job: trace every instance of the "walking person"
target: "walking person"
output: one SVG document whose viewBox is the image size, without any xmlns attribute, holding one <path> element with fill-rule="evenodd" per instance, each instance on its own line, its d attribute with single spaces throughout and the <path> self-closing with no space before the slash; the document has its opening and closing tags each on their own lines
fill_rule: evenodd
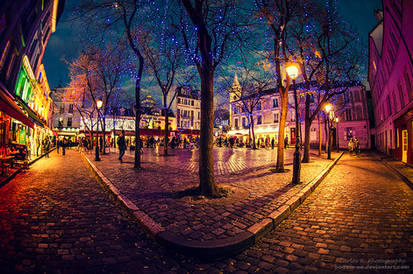
<svg viewBox="0 0 413 274">
<path fill-rule="evenodd" d="M 126 149 L 126 144 L 124 134 L 125 134 L 123 129 L 121 132 L 121 134 L 119 138 L 118 137 L 117 143 L 119 150 L 119 160 L 122 164 L 123 161 L 122 158 L 125 153 Z"/>
<path fill-rule="evenodd" d="M 50 158 L 49 157 L 50 144 L 49 137 L 46 137 L 44 143 L 45 156 L 46 158 Z"/>
<path fill-rule="evenodd" d="M 284 148 L 287 148 L 289 143 L 288 144 L 289 140 L 287 135 L 284 140 Z"/>
<path fill-rule="evenodd" d="M 62 141 L 62 153 L 63 157 L 65 154 L 67 142 L 67 140 L 65 136 Z"/>
<path fill-rule="evenodd" d="M 360 152 L 360 144 L 359 140 L 355 137 L 354 142 L 355 152 L 356 156 L 359 156 Z"/>
<path fill-rule="evenodd" d="M 275 140 L 273 137 L 271 140 L 271 148 L 274 149 L 275 144 Z"/>
<path fill-rule="evenodd" d="M 60 139 L 58 139 L 57 142 L 57 153 L 59 154 L 61 143 Z"/>
<path fill-rule="evenodd" d="M 351 156 L 353 155 L 354 145 L 353 139 L 351 138 L 348 144 L 348 148 L 350 156 Z"/>
</svg>

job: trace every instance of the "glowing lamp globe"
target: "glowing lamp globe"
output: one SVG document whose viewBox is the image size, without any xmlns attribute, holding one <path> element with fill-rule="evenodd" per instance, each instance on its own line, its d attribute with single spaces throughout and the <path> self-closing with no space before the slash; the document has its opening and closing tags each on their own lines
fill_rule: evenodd
<svg viewBox="0 0 413 274">
<path fill-rule="evenodd" d="M 98 109 L 100 109 L 102 107 L 103 103 L 103 101 L 101 100 L 97 100 L 96 104 Z"/>
<path fill-rule="evenodd" d="M 325 110 L 328 114 L 330 112 L 332 108 L 331 104 L 327 104 L 325 107 Z"/>
<path fill-rule="evenodd" d="M 293 80 L 297 78 L 298 76 L 299 71 L 297 66 L 293 64 L 290 64 L 290 65 L 286 67 L 286 70 L 289 77 L 293 79 Z"/>
</svg>

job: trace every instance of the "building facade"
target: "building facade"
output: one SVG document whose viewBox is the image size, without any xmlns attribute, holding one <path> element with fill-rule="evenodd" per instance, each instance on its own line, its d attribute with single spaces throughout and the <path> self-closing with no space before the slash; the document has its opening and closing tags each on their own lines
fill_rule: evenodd
<svg viewBox="0 0 413 274">
<path fill-rule="evenodd" d="M 410 14 L 413 14 L 413 2 L 410 0 L 382 0 L 383 11 L 376 11 L 378 23 L 374 29 L 369 33 L 369 82 L 372 93 L 374 113 L 376 125 L 375 143 L 378 150 L 389 155 L 394 155 L 395 158 L 406 163 L 413 164 L 413 91 L 412 87 L 413 81 L 413 19 Z"/>
<path fill-rule="evenodd" d="M 171 108 L 176 115 L 176 126 L 179 131 L 191 130 L 194 132 L 198 132 L 198 136 L 201 122 L 201 116 L 200 103 L 201 105 L 200 95 L 198 90 L 194 90 L 190 87 L 176 87 L 176 96 L 172 104 Z"/>
<path fill-rule="evenodd" d="M 0 8 L 0 93 L 1 139 L 1 146 L 19 145 L 27 147 L 28 151 L 37 155 L 42 142 L 46 136 L 51 136 L 52 132 L 47 125 L 50 118 L 50 110 L 53 105 L 50 98 L 50 90 L 42 62 L 43 55 L 50 36 L 55 29 L 58 20 L 63 11 L 65 0 L 42 0 L 18 1 L 4 0 Z"/>
<path fill-rule="evenodd" d="M 370 127 L 366 91 L 364 86 L 360 85 L 356 85 L 351 87 L 342 94 L 332 98 L 331 102 L 335 115 L 338 119 L 338 123 L 333 122 L 333 146 L 339 145 L 341 149 L 347 148 L 348 143 L 351 138 L 355 137 L 359 139 L 362 150 L 371 148 L 370 135 Z M 254 132 L 256 144 L 262 147 L 267 147 L 271 145 L 273 138 L 276 145 L 278 143 L 279 127 L 281 112 L 281 97 L 275 89 L 270 89 L 263 92 L 256 103 L 252 113 L 254 124 Z M 246 144 L 252 136 L 252 128 L 248 112 L 242 109 L 245 103 L 240 103 L 241 94 L 240 96 L 241 89 L 237 77 L 235 76 L 230 95 L 230 129 L 227 133 L 228 136 L 234 137 Z M 328 136 L 326 115 L 323 110 L 320 116 L 320 123 L 317 117 L 312 123 L 310 131 L 310 145 L 313 147 L 318 147 L 320 137 L 324 145 Z M 288 139 L 288 144 L 294 144 L 296 140 L 296 131 L 295 114 L 293 90 L 291 86 L 288 95 L 288 101 L 289 107 L 287 113 L 284 140 Z M 301 127 L 300 137 L 304 140 L 304 100 L 300 100 L 299 108 Z M 297 90 L 298 94 L 305 94 L 298 84 Z M 304 95 L 299 97 L 303 99 Z"/>
</svg>

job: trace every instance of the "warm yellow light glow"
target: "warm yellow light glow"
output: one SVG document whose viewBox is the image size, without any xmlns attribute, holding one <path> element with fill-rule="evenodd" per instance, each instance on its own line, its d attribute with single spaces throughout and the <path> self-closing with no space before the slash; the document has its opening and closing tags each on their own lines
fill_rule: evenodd
<svg viewBox="0 0 413 274">
<path fill-rule="evenodd" d="M 339 122 L 339 118 L 337 116 L 335 119 L 336 124 L 337 123 Z"/>
<path fill-rule="evenodd" d="M 295 79 L 298 77 L 299 71 L 298 67 L 295 64 L 291 63 L 293 64 L 289 64 L 286 68 L 287 73 L 290 78 Z"/>
<path fill-rule="evenodd" d="M 103 103 L 103 101 L 101 100 L 97 100 L 96 104 L 98 109 L 100 109 L 102 107 Z"/>
<path fill-rule="evenodd" d="M 29 77 L 32 79 L 30 80 L 35 80 L 35 77 L 31 66 L 28 58 L 27 55 L 24 55 L 23 60 L 23 64 Z"/>
<path fill-rule="evenodd" d="M 57 18 L 57 14 L 58 2 L 59 2 L 58 0 L 54 0 L 53 5 L 53 11 L 51 19 L 51 27 L 52 33 L 54 33 L 56 29 Z"/>
<path fill-rule="evenodd" d="M 327 104 L 325 107 L 325 110 L 328 114 L 330 112 L 332 108 L 331 104 Z"/>
</svg>

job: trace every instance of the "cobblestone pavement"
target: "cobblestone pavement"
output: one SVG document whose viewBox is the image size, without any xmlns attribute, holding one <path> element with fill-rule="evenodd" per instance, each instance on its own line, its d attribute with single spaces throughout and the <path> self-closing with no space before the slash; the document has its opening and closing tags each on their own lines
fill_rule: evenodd
<svg viewBox="0 0 413 274">
<path fill-rule="evenodd" d="M 328 176 L 297 210 L 259 243 L 242 254 L 237 258 L 251 265 L 244 270 L 251 271 L 258 267 L 270 271 L 304 270 L 309 271 L 386 271 L 412 272 L 413 266 L 413 191 L 379 161 L 365 156 L 361 158 L 346 156 L 341 159 Z"/>
<path fill-rule="evenodd" d="M 216 181 L 219 186 L 226 186 L 235 193 L 227 199 L 197 199 L 185 194 L 184 190 L 198 185 L 198 175 L 187 170 L 177 167 L 179 163 L 184 166 L 187 162 L 181 162 L 175 156 L 161 157 L 167 158 L 168 166 L 147 161 L 148 157 L 143 159 L 143 170 L 138 171 L 133 168 L 132 158 L 121 164 L 117 159 L 117 154 L 111 154 L 102 156 L 102 162 L 93 162 L 100 171 L 118 188 L 121 193 L 134 203 L 137 207 L 169 232 L 184 239 L 194 241 L 205 241 L 217 239 L 228 239 L 244 232 L 250 227 L 262 220 L 294 196 L 324 169 L 332 161 L 324 159 L 314 158 L 318 160 L 302 165 L 301 180 L 306 183 L 295 186 L 291 184 L 292 170 L 286 173 L 273 173 L 268 168 L 250 172 L 242 172 L 229 176 L 225 174 L 216 177 Z M 293 150 L 287 150 L 286 166 L 291 168 L 291 161 Z M 248 152 L 240 152 L 234 160 L 240 158 Z M 86 155 L 93 161 L 94 157 L 92 153 Z M 247 158 L 244 162 L 253 161 Z"/>
<path fill-rule="evenodd" d="M 65 157 L 53 152 L 50 159 L 42 159 L 30 167 L 29 171 L 20 174 L 6 185 L 0 188 L 0 273 L 30 272 L 85 273 L 108 272 L 155 273 L 171 271 L 180 267 L 176 260 L 171 259 L 171 255 L 146 236 L 137 225 L 125 216 L 102 189 L 80 158 L 78 153 L 69 150 Z"/>
<path fill-rule="evenodd" d="M 242 273 L 253 272 L 268 273 L 292 271 L 302 272 L 346 270 L 345 266 L 357 266 L 384 267 L 383 259 L 394 259 L 387 262 L 387 266 L 413 267 L 413 192 L 404 183 L 391 173 L 379 162 L 366 157 L 344 157 L 321 184 L 293 214 L 259 242 L 239 255 L 210 262 L 205 262 L 168 251 L 144 235 L 139 227 L 124 215 L 97 183 L 75 152 L 69 150 L 65 158 L 53 152 L 50 159 L 42 159 L 33 165 L 28 172 L 21 174 L 0 189 L 0 273 L 7 273 L 21 271 L 39 272 L 76 273 L 124 272 L 129 273 L 209 273 L 232 272 Z M 402 269 L 406 274 L 410 269 Z"/>
<path fill-rule="evenodd" d="M 254 150 L 243 148 L 214 147 L 213 153 L 214 161 L 214 173 L 217 175 L 227 175 L 237 173 L 252 171 L 259 169 L 267 168 L 275 165 L 276 153 L 276 149 L 262 148 L 263 149 Z M 171 156 L 166 157 L 158 155 L 164 151 L 162 151 L 162 147 L 159 149 L 155 149 L 145 148 L 143 153 L 142 160 L 174 168 L 182 169 L 194 173 L 198 173 L 199 153 L 198 149 L 169 149 L 168 152 Z M 129 151 L 125 154 L 125 158 L 133 162 L 134 151 Z M 286 161 L 292 161 L 292 153 L 287 153 L 286 154 Z M 286 152 L 291 151 L 293 149 L 287 149 Z M 112 152 L 115 149 L 111 148 Z"/>
</svg>

